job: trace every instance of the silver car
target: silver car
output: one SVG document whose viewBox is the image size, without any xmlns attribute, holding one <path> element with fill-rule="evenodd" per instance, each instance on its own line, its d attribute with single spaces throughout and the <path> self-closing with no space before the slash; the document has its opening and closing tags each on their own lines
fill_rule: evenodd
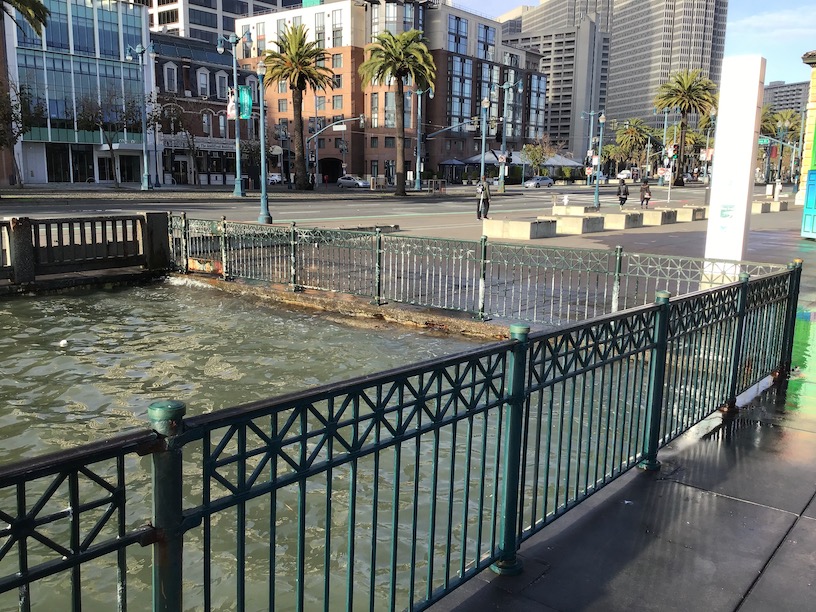
<svg viewBox="0 0 816 612">
<path fill-rule="evenodd" d="M 543 186 L 547 187 L 551 187 L 554 183 L 553 179 L 549 177 L 543 176 L 536 176 L 524 182 L 523 186 L 526 188 L 539 188 Z"/>
<path fill-rule="evenodd" d="M 340 177 L 337 181 L 337 185 L 341 188 L 347 187 L 370 188 L 370 182 L 359 177 L 351 175 L 345 175 Z"/>
</svg>

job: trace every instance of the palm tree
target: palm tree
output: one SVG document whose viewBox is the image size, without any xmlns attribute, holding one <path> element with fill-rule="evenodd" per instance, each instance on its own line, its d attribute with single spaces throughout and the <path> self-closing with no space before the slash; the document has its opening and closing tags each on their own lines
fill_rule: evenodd
<svg viewBox="0 0 816 612">
<path fill-rule="evenodd" d="M 623 126 L 616 131 L 616 141 L 622 150 L 626 151 L 630 157 L 635 157 L 639 162 L 642 158 L 649 138 L 646 125 L 641 119 L 635 118 L 626 120 Z"/>
<path fill-rule="evenodd" d="M 293 130 L 289 137 L 294 142 L 296 188 L 304 190 L 309 188 L 310 184 L 307 172 L 304 148 L 302 111 L 303 103 L 303 94 L 307 87 L 313 90 L 324 90 L 333 83 L 333 72 L 326 65 L 327 53 L 315 42 L 307 41 L 307 30 L 305 25 L 286 26 L 276 43 L 280 51 L 269 51 L 264 60 L 266 65 L 265 86 L 282 81 L 288 82 L 291 91 L 294 117 L 293 122 Z"/>
<path fill-rule="evenodd" d="M 408 76 L 419 89 L 432 88 L 436 75 L 436 67 L 421 31 L 413 29 L 396 35 L 386 31 L 376 36 L 375 42 L 368 46 L 368 59 L 360 65 L 359 72 L 364 88 L 373 83 L 388 83 L 393 79 L 396 83 L 395 109 L 397 133 L 396 138 L 396 195 L 405 196 L 404 114 L 405 92 L 405 82 Z"/>
<path fill-rule="evenodd" d="M 47 25 L 47 19 L 50 14 L 50 12 L 40 0 L 3 0 L 2 6 L 2 10 L 17 24 L 15 11 L 19 12 L 23 19 L 30 25 L 37 35 L 41 35 L 43 26 Z"/>
<path fill-rule="evenodd" d="M 676 108 L 681 114 L 680 129 L 680 135 L 676 177 L 674 183 L 677 187 L 684 185 L 683 176 L 685 139 L 688 126 L 688 115 L 695 113 L 701 115 L 707 114 L 716 102 L 716 86 L 713 81 L 702 75 L 701 71 L 696 69 L 679 71 L 672 74 L 667 82 L 662 84 L 655 99 L 655 107 L 660 108 Z"/>
</svg>

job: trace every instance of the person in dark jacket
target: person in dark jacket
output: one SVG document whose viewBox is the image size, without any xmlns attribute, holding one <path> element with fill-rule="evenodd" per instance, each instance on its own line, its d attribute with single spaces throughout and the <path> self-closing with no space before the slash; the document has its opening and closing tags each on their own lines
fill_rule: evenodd
<svg viewBox="0 0 816 612">
<path fill-rule="evenodd" d="M 620 208 L 622 211 L 627 199 L 629 194 L 629 190 L 626 184 L 624 179 L 620 179 L 619 185 L 617 191 L 617 195 L 619 198 L 619 202 Z"/>
<path fill-rule="evenodd" d="M 477 219 L 488 219 L 488 215 L 490 200 L 490 192 L 488 184 L 483 175 L 480 181 L 477 185 L 476 194 L 477 192 Z"/>
<path fill-rule="evenodd" d="M 647 179 L 643 179 L 640 189 L 640 198 L 641 202 L 640 204 L 641 208 L 647 208 L 652 195 L 649 184 Z"/>
</svg>

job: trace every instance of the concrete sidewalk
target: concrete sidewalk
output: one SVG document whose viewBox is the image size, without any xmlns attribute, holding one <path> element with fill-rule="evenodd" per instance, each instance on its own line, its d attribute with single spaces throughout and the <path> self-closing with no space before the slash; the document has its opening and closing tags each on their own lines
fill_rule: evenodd
<svg viewBox="0 0 816 612">
<path fill-rule="evenodd" d="M 798 367 L 784 395 L 768 389 L 731 419 L 714 414 L 660 451 L 660 472 L 632 470 L 532 538 L 520 549 L 525 571 L 517 577 L 499 577 L 486 570 L 431 609 L 437 612 L 483 610 L 571 611 L 575 610 L 622 611 L 641 610 L 714 611 L 816 610 L 816 374 L 816 322 L 811 323 L 811 310 L 816 310 L 816 243 L 799 238 L 800 210 L 775 219 L 785 227 L 752 230 L 748 249 L 759 257 L 773 252 L 775 262 L 804 258 L 794 363 Z M 693 244 L 685 254 L 698 255 Z"/>
</svg>

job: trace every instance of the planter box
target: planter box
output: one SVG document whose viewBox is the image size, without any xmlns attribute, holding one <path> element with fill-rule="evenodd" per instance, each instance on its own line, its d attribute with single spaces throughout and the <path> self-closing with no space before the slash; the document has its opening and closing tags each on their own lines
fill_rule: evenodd
<svg viewBox="0 0 816 612">
<path fill-rule="evenodd" d="M 643 226 L 643 212 L 631 212 L 609 213 L 605 214 L 604 227 L 607 230 L 621 230 L 635 228 L 639 228 Z"/>
<path fill-rule="evenodd" d="M 790 204 L 790 202 L 786 200 L 779 200 L 781 201 L 770 202 L 770 212 L 777 212 L 788 211 Z"/>
<path fill-rule="evenodd" d="M 599 232 L 604 230 L 604 216 L 599 214 L 594 215 L 576 216 L 542 217 L 538 217 L 539 220 L 554 220 L 557 222 L 556 233 L 562 235 L 577 235 L 589 233 Z"/>
<path fill-rule="evenodd" d="M 489 238 L 526 240 L 553 237 L 556 235 L 556 222 L 554 219 L 534 220 L 511 220 L 489 219 L 483 221 L 483 234 Z"/>
<path fill-rule="evenodd" d="M 684 207 L 676 209 L 676 222 L 688 222 L 701 220 L 705 220 L 707 217 L 707 209 L 703 207 L 684 206 Z"/>
<path fill-rule="evenodd" d="M 643 226 L 657 226 L 676 223 L 677 217 L 677 209 L 644 209 L 643 214 Z"/>
<path fill-rule="evenodd" d="M 766 213 L 770 212 L 770 208 L 771 202 L 763 201 L 753 201 L 752 203 L 751 214 L 759 214 Z"/>
</svg>

